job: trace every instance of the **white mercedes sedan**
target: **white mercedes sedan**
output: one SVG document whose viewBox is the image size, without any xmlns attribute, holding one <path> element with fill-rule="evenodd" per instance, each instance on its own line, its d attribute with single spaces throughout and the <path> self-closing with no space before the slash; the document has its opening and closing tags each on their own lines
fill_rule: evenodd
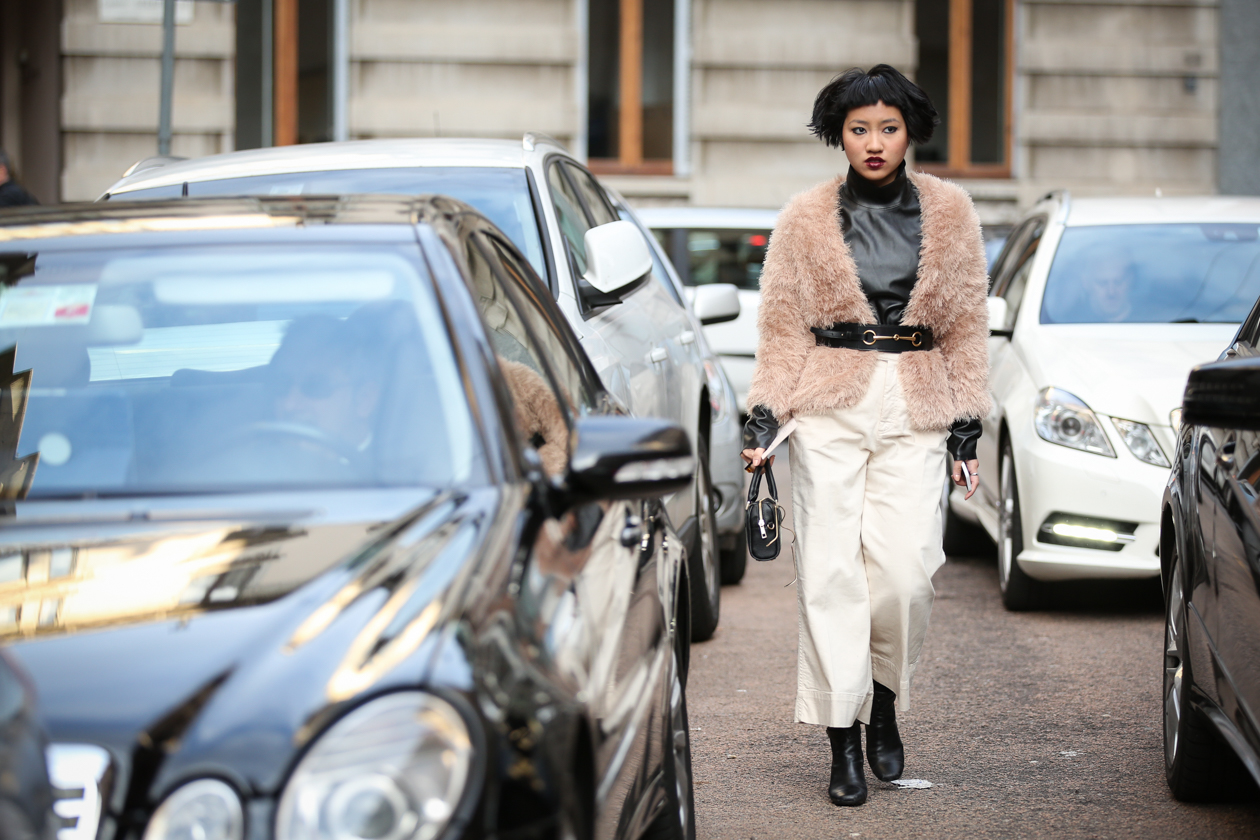
<svg viewBox="0 0 1260 840">
<path fill-rule="evenodd" d="M 962 533 L 961 520 L 979 523 L 997 543 L 1002 598 L 1010 610 L 1036 606 L 1041 582 L 1076 579 L 1154 577 L 1160 573 L 1158 550 L 1160 496 L 1169 474 L 1187 372 L 1196 364 L 1219 357 L 1260 292 L 1260 200 L 1247 198 L 1072 198 L 1058 191 L 1043 198 L 1015 228 L 992 269 L 989 347 L 993 404 L 980 445 L 981 490 L 967 503 L 956 489 L 950 494 L 947 532 Z"/>
</svg>

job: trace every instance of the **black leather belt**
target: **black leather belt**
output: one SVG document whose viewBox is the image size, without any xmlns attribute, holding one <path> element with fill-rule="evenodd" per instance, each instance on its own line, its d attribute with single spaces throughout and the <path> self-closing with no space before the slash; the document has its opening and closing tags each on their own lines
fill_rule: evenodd
<svg viewBox="0 0 1260 840">
<path fill-rule="evenodd" d="M 931 328 L 922 326 L 853 324 L 835 323 L 830 328 L 814 327 L 810 328 L 816 337 L 816 344 L 829 347 L 897 353 L 910 351 L 929 350 L 933 349 L 933 336 Z"/>
</svg>

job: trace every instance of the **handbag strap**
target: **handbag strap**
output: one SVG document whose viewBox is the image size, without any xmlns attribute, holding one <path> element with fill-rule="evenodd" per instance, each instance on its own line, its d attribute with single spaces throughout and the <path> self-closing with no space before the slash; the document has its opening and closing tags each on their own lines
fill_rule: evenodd
<svg viewBox="0 0 1260 840">
<path fill-rule="evenodd" d="M 769 497 L 777 504 L 778 500 L 777 486 L 772 471 L 765 462 L 755 468 L 750 484 L 747 501 L 749 505 L 755 504 L 759 498 L 762 476 L 765 475 Z"/>
</svg>

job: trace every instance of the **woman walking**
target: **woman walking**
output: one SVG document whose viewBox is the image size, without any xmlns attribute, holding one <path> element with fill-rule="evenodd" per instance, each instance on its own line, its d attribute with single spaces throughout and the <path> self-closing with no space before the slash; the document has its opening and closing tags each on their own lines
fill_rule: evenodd
<svg viewBox="0 0 1260 840">
<path fill-rule="evenodd" d="M 987 408 L 987 268 L 978 218 L 966 191 L 932 176 L 907 171 L 904 159 L 910 144 L 929 140 L 938 116 L 926 94 L 891 66 L 881 64 L 866 72 L 854 68 L 835 79 L 816 96 L 810 130 L 825 142 L 843 149 L 849 163 L 848 176 L 827 181 L 793 197 L 781 213 L 770 241 L 762 275 L 757 363 L 747 401 L 753 407 L 745 432 L 744 460 L 758 466 L 781 424 L 794 417 L 798 425 L 789 440 L 799 608 L 797 722 L 826 726 L 833 754 L 828 794 L 836 805 L 861 805 L 868 797 L 859 724 L 866 724 L 866 756 L 876 777 L 888 782 L 901 776 L 905 759 L 894 708 L 906 711 L 934 597 L 931 576 L 943 562 L 940 498 L 948 451 L 954 481 L 962 486 L 977 473 L 976 444 Z"/>
</svg>

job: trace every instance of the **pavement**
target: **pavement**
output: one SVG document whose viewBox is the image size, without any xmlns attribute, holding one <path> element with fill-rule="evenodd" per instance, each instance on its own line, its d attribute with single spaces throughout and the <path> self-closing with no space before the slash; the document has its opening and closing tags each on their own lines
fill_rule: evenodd
<svg viewBox="0 0 1260 840">
<path fill-rule="evenodd" d="M 721 623 L 713 640 L 693 646 L 688 690 L 698 839 L 705 840 L 811 840 L 817 838 L 1223 838 L 1260 837 L 1260 796 L 1225 804 L 1186 805 L 1171 798 L 1164 779 L 1161 724 L 1162 606 L 1157 582 L 1057 585 L 1046 610 L 1011 614 L 1001 606 L 992 550 L 981 544 L 976 557 L 952 557 L 935 576 L 936 603 L 913 693 L 914 708 L 898 716 L 908 755 L 904 780 L 924 780 L 932 786 L 904 789 L 869 777 L 869 802 L 860 808 L 836 808 L 826 797 L 830 752 L 823 728 L 793 723 L 796 655 L 796 595 L 789 552 L 766 564 L 751 561 L 743 583 L 723 588 Z M 776 468 L 782 502 L 790 498 L 785 458 Z"/>
</svg>

